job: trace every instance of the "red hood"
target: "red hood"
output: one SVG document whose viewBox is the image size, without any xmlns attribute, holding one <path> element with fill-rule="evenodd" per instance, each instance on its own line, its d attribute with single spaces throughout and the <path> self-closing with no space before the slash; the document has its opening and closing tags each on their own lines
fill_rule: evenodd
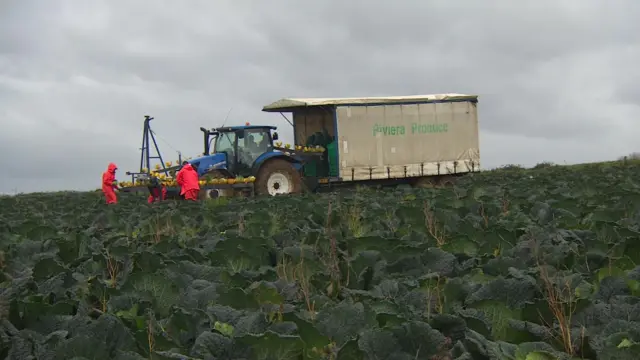
<svg viewBox="0 0 640 360">
<path fill-rule="evenodd" d="M 117 170 L 117 165 L 114 163 L 109 163 L 108 168 L 108 172 L 113 173 Z"/>
</svg>

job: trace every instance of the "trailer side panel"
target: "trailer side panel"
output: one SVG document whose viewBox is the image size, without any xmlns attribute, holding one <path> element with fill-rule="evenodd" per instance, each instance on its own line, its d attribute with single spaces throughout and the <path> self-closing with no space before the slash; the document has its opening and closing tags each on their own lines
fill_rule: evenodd
<svg viewBox="0 0 640 360">
<path fill-rule="evenodd" d="M 411 177 L 477 171 L 480 165 L 477 105 L 476 101 L 459 101 L 455 102 L 439 102 L 412 104 L 337 106 L 337 127 L 340 176 L 346 181 L 357 180 Z"/>
</svg>

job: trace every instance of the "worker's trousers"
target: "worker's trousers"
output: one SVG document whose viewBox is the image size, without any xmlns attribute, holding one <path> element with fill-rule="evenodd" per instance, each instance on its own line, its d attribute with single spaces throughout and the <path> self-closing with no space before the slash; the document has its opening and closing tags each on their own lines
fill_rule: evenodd
<svg viewBox="0 0 640 360">
<path fill-rule="evenodd" d="M 196 201 L 198 200 L 199 190 L 200 189 L 191 189 L 193 190 L 188 190 L 184 192 L 184 196 L 183 194 L 185 200 Z"/>
<path fill-rule="evenodd" d="M 103 189 L 103 192 L 105 196 L 106 202 L 108 204 L 116 204 L 117 202 L 117 197 L 115 191 L 112 189 Z"/>
</svg>

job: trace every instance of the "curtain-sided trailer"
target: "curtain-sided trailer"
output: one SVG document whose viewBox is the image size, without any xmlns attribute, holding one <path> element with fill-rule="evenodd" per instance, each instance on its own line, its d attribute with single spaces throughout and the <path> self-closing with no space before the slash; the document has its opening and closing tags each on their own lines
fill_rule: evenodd
<svg viewBox="0 0 640 360">
<path fill-rule="evenodd" d="M 356 98 L 296 98 L 282 99 L 264 107 L 265 112 L 292 113 L 295 144 L 321 145 L 327 149 L 326 158 L 304 166 L 304 177 L 311 185 L 316 179 L 320 184 L 361 182 L 366 183 L 395 183 L 408 182 L 413 184 L 476 171 L 480 169 L 478 120 L 477 107 L 478 97 L 474 95 L 454 94 Z"/>
</svg>

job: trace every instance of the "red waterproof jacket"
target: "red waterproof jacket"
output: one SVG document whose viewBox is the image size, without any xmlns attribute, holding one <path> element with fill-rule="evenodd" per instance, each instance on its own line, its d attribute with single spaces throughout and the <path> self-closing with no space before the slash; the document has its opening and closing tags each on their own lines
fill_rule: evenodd
<svg viewBox="0 0 640 360">
<path fill-rule="evenodd" d="M 198 180 L 199 180 L 198 174 L 194 168 L 191 165 L 187 164 L 180 170 L 178 174 L 176 179 L 177 183 L 181 188 L 180 195 L 182 195 L 186 192 L 192 190 L 199 190 L 199 184 Z"/>
<path fill-rule="evenodd" d="M 117 168 L 116 164 L 112 163 L 110 163 L 107 170 L 102 175 L 102 191 L 106 193 L 106 192 L 110 192 L 117 188 L 117 185 L 114 184 L 115 180 L 116 181 L 115 177 L 115 173 Z"/>
<path fill-rule="evenodd" d="M 182 187 L 184 182 L 184 174 L 183 174 L 185 169 L 191 166 L 188 164 L 186 165 L 184 165 L 176 174 L 176 182 L 178 186 Z"/>
</svg>

